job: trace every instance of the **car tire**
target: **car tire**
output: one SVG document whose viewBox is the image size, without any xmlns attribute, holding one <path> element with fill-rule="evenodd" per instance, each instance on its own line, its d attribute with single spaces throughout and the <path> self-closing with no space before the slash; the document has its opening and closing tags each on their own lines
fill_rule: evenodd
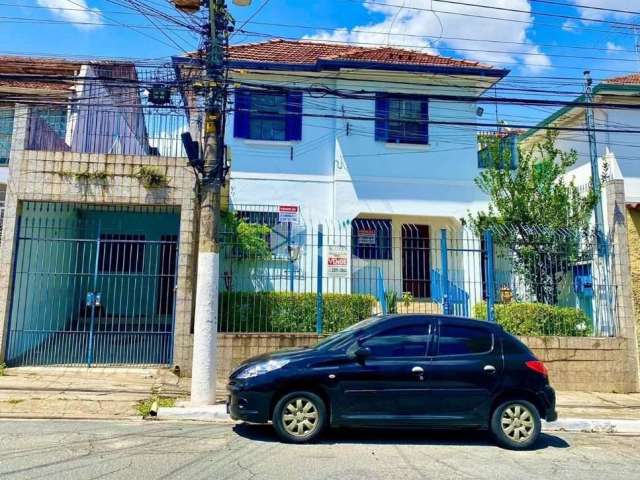
<svg viewBox="0 0 640 480">
<path fill-rule="evenodd" d="M 326 407 L 323 400 L 317 395 L 311 392 L 303 391 L 295 391 L 284 396 L 276 403 L 273 413 L 272 422 L 277 434 L 282 441 L 289 443 L 307 443 L 315 441 L 323 432 L 326 422 Z"/>
<path fill-rule="evenodd" d="M 498 444 L 505 448 L 513 450 L 525 450 L 532 447 L 537 441 L 540 435 L 541 429 L 541 422 L 540 415 L 537 408 L 531 403 L 525 400 L 514 400 L 506 401 L 497 406 L 493 412 L 491 420 L 491 430 Z"/>
</svg>

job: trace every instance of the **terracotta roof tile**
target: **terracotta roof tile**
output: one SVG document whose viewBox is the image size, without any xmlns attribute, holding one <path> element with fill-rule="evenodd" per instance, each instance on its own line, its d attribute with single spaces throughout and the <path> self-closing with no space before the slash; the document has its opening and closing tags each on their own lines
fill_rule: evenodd
<svg viewBox="0 0 640 480">
<path fill-rule="evenodd" d="M 604 81 L 604 83 L 608 84 L 625 85 L 640 85 L 640 73 L 635 73 L 627 75 L 611 78 Z"/>
<path fill-rule="evenodd" d="M 427 66 L 437 66 L 465 68 L 491 69 L 491 66 L 471 61 L 450 58 L 412 50 L 388 47 L 361 47 L 342 44 L 326 43 L 311 41 L 294 41 L 278 39 L 265 42 L 240 45 L 230 47 L 230 60 L 301 65 L 313 65 L 322 60 L 337 60 L 379 63 L 398 65 Z"/>
</svg>

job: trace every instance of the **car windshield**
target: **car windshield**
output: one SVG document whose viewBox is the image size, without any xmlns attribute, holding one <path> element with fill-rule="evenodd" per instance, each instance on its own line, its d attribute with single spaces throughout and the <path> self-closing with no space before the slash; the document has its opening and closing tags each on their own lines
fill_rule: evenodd
<svg viewBox="0 0 640 480">
<path fill-rule="evenodd" d="M 384 316 L 372 316 L 350 326 L 336 333 L 325 338 L 316 344 L 314 348 L 317 349 L 329 350 L 340 344 L 346 338 L 350 337 L 354 332 L 368 327 L 384 319 Z"/>
</svg>

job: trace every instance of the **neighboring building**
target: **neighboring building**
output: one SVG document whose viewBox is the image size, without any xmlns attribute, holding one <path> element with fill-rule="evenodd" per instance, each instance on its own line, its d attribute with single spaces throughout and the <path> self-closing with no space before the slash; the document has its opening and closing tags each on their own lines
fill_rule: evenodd
<svg viewBox="0 0 640 480">
<path fill-rule="evenodd" d="M 167 97 L 164 107 L 174 105 L 178 108 L 156 108 L 148 103 L 146 89 L 157 85 L 162 89 L 166 79 L 154 80 L 155 71 L 140 83 L 140 71 L 133 63 L 108 61 L 82 62 L 24 57 L 3 57 L 0 62 L 0 195 L 4 211 L 0 266 L 0 361 L 9 365 L 130 364 L 189 364 L 180 357 L 186 350 L 173 348 L 189 342 L 191 316 L 193 236 L 192 222 L 195 199 L 195 178 L 184 157 L 178 135 L 188 127 L 179 101 Z"/>
<path fill-rule="evenodd" d="M 459 236 L 466 214 L 486 205 L 486 199 L 473 183 L 479 171 L 476 122 L 478 97 L 507 74 L 505 70 L 474 62 L 389 47 L 367 48 L 317 42 L 276 40 L 230 47 L 231 82 L 235 85 L 226 122 L 226 141 L 232 155 L 229 206 L 246 220 L 270 224 L 275 255 L 277 243 L 303 243 L 295 274 L 285 262 L 280 273 L 274 264 L 266 276 L 283 278 L 268 285 L 240 283 L 240 275 L 234 275 L 233 289 L 290 289 L 288 277 L 295 276 L 295 291 L 315 291 L 316 230 L 322 224 L 326 237 L 323 245 L 342 244 L 351 250 L 348 260 L 349 279 L 340 278 L 324 286 L 327 291 L 371 293 L 381 297 L 383 291 L 409 292 L 417 299 L 432 299 L 431 278 L 439 264 L 440 231 L 445 228 Z M 462 259 L 450 269 L 458 269 L 457 283 L 480 291 L 481 260 L 474 252 L 472 273 L 462 271 Z M 292 229 L 278 220 L 280 206 L 299 207 L 300 224 Z M 193 62 L 179 57 L 175 63 L 186 73 Z M 438 100 L 437 95 L 464 96 L 466 101 Z M 286 247 L 278 252 L 286 259 Z"/>
<path fill-rule="evenodd" d="M 593 88 L 594 111 L 598 162 L 601 175 L 606 174 L 610 180 L 621 180 L 624 184 L 624 197 L 629 240 L 629 250 L 631 261 L 631 272 L 635 304 L 640 306 L 640 224 L 640 145 L 637 141 L 638 134 L 631 132 L 640 130 L 640 73 L 607 79 Z M 567 176 L 575 181 L 575 184 L 588 189 L 591 176 L 589 143 L 586 131 L 560 131 L 556 145 L 564 151 L 575 150 L 578 155 L 578 161 Z M 585 110 L 583 106 L 569 104 L 541 122 L 538 126 L 521 137 L 522 148 L 529 148 L 544 137 L 546 131 L 539 127 L 550 126 L 567 127 L 577 129 L 586 129 Z M 596 104 L 617 104 L 633 105 L 639 108 L 602 108 Z M 603 202 L 605 218 L 618 217 L 620 212 L 607 212 L 607 202 Z M 637 320 L 640 325 L 640 308 L 635 307 Z M 584 103 L 585 97 L 580 95 L 574 103 Z M 632 131 L 625 134 L 624 130 Z"/>
</svg>

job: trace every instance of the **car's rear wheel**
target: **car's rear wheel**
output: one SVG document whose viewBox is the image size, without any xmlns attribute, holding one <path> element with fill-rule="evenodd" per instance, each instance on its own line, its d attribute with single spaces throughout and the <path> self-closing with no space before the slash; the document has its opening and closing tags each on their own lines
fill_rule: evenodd
<svg viewBox="0 0 640 480">
<path fill-rule="evenodd" d="M 298 392 L 293 392 L 282 397 L 277 403 L 274 409 L 272 421 L 275 429 L 279 437 L 284 441 L 290 443 L 304 443 L 313 441 L 318 438 L 324 429 L 326 421 L 326 408 L 322 399 L 314 393 L 308 392 L 300 391 Z"/>
<path fill-rule="evenodd" d="M 532 447 L 538 439 L 541 431 L 541 422 L 539 413 L 536 407 L 530 402 L 523 400 L 509 400 L 502 403 L 494 410 L 491 421 L 491 430 L 499 445 L 506 448 L 516 450 L 523 450 Z"/>
</svg>

